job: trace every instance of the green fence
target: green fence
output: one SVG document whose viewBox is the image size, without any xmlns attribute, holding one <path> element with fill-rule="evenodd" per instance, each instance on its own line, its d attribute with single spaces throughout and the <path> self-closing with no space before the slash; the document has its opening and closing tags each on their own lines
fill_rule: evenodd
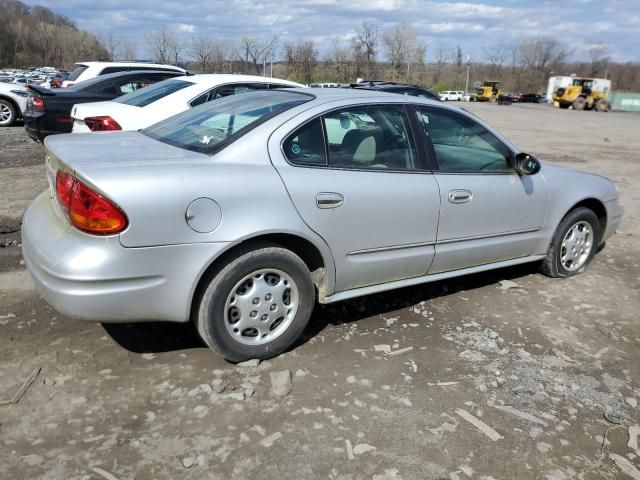
<svg viewBox="0 0 640 480">
<path fill-rule="evenodd" d="M 617 111 L 621 111 L 640 112 L 640 93 L 620 92 L 612 92 L 609 98 L 610 102 L 612 106 L 612 110 Z"/>
</svg>

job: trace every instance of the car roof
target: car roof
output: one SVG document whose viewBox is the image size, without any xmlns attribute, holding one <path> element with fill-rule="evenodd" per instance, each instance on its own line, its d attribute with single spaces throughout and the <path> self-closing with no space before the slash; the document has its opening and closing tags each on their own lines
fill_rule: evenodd
<svg viewBox="0 0 640 480">
<path fill-rule="evenodd" d="M 186 71 L 185 69 L 176 66 L 164 64 L 151 63 L 143 62 L 122 62 L 100 61 L 89 61 L 87 62 L 76 62 L 75 65 L 78 66 L 85 66 L 89 67 L 94 66 L 114 66 L 119 67 L 123 66 L 146 67 L 150 67 L 169 68 L 174 69 L 177 71 Z"/>
<path fill-rule="evenodd" d="M 167 75 L 173 78 L 181 78 L 184 76 L 177 72 L 162 70 L 133 70 L 129 71 L 118 72 L 97 76 L 74 84 L 70 89 L 80 89 L 118 78 L 124 78 L 141 75 Z"/>
<path fill-rule="evenodd" d="M 202 84 L 204 83 L 213 85 L 230 82 L 252 82 L 250 81 L 265 83 L 278 83 L 303 87 L 303 85 L 296 82 L 283 79 L 270 77 L 238 74 L 194 74 L 178 78 L 197 84 Z"/>
<path fill-rule="evenodd" d="M 379 90 L 380 89 L 358 88 L 328 88 L 324 89 L 292 88 L 286 90 L 298 92 L 313 96 L 321 103 L 337 100 L 371 100 L 373 104 L 378 100 L 385 99 L 383 100 L 405 103 L 410 103 L 434 105 L 440 107 L 444 106 L 443 102 L 425 98 Z M 457 107 L 447 105 L 446 108 L 457 111 Z"/>
</svg>

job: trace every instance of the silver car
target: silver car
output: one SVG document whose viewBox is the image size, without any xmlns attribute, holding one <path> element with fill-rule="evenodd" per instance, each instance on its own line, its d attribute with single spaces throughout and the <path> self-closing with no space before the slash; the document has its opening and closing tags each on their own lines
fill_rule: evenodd
<svg viewBox="0 0 640 480">
<path fill-rule="evenodd" d="M 602 243 L 618 228 L 623 212 L 614 183 L 602 177 L 548 164 L 522 152 L 474 116 L 458 108 L 418 98 L 375 92 L 335 89 L 290 89 L 249 93 L 226 98 L 192 109 L 139 132 L 63 135 L 47 138 L 46 167 L 51 187 L 32 203 L 23 220 L 23 250 L 26 264 L 47 301 L 65 315 L 99 322 L 193 321 L 204 341 L 229 361 L 272 357 L 290 347 L 306 326 L 316 302 L 328 303 L 388 290 L 528 262 L 539 262 L 545 275 L 565 278 L 583 271 Z"/>
</svg>

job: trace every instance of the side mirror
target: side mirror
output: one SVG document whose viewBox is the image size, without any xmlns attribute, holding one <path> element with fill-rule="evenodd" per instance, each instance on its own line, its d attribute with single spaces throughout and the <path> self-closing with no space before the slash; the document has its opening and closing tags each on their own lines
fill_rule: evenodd
<svg viewBox="0 0 640 480">
<path fill-rule="evenodd" d="M 521 152 L 515 155 L 515 169 L 519 175 L 531 175 L 535 174 L 539 172 L 541 168 L 541 163 L 533 156 L 523 152 Z"/>
</svg>

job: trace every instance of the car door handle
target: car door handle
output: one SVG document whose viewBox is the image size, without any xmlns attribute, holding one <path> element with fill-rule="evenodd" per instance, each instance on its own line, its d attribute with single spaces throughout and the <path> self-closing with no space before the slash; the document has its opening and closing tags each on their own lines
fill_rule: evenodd
<svg viewBox="0 0 640 480">
<path fill-rule="evenodd" d="M 316 201 L 317 206 L 321 209 L 325 209 L 336 208 L 340 206 L 344 203 L 344 198 L 341 194 L 337 193 L 329 192 L 322 192 L 317 194 Z"/>
<path fill-rule="evenodd" d="M 473 199 L 473 195 L 471 191 L 462 189 L 459 189 L 450 191 L 448 195 L 448 199 L 450 203 L 465 203 L 470 201 Z"/>
</svg>

